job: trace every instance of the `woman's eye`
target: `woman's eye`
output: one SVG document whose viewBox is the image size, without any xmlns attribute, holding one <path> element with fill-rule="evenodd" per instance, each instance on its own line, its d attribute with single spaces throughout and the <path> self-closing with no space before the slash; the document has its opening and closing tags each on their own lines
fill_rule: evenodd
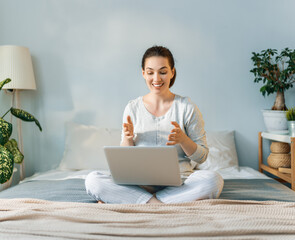
<svg viewBox="0 0 295 240">
<path fill-rule="evenodd" d="M 166 72 L 160 72 L 160 74 L 164 75 L 168 73 Z"/>
<path fill-rule="evenodd" d="M 153 74 L 153 72 L 149 72 L 146 74 L 151 75 Z"/>
</svg>

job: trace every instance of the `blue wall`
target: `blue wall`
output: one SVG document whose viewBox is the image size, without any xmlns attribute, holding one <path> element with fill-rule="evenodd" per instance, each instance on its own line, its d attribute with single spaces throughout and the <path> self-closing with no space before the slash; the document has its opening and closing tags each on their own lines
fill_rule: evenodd
<svg viewBox="0 0 295 240">
<path fill-rule="evenodd" d="M 287 47 L 294 49 L 295 37 L 294 25 L 295 21 L 295 1 L 289 0 L 250 0 L 246 1 L 232 0 L 188 1 L 164 0 L 160 1 L 126 0 L 0 0 L 0 45 L 20 45 L 28 47 L 32 54 L 38 90 L 21 92 L 22 107 L 33 113 L 42 123 L 44 130 L 41 134 L 36 127 L 29 123 L 23 123 L 24 144 L 26 161 L 26 174 L 30 175 L 37 171 L 44 171 L 57 166 L 63 155 L 65 133 L 64 122 L 72 120 L 80 123 L 119 128 L 121 124 L 123 108 L 129 100 L 145 94 L 148 90 L 141 75 L 140 62 L 145 49 L 155 44 L 164 45 L 171 49 L 176 59 L 177 79 L 172 91 L 181 95 L 190 96 L 199 107 L 206 123 L 206 130 L 235 130 L 237 147 L 240 165 L 249 166 L 257 169 L 257 133 L 265 128 L 260 110 L 271 108 L 276 95 L 263 98 L 259 91 L 260 85 L 253 82 L 253 76 L 249 71 L 252 67 L 251 52 L 269 48 L 281 49 Z M 0 94 L 0 112 L 4 112 L 10 105 L 10 95 Z M 290 107 L 295 105 L 295 88 L 286 91 L 286 104 Z"/>
</svg>

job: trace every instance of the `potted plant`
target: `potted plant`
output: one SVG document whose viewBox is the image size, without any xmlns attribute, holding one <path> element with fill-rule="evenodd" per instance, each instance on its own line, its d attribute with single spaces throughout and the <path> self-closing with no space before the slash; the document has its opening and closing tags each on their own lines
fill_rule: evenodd
<svg viewBox="0 0 295 240">
<path fill-rule="evenodd" d="M 24 121 L 34 121 L 41 131 L 42 131 L 41 125 L 37 119 L 33 116 L 27 112 L 23 110 L 11 107 L 0 119 L 0 185 L 7 183 L 11 178 L 13 174 L 14 163 L 18 163 L 18 164 L 22 163 L 24 156 L 19 150 L 17 145 L 17 141 L 14 139 L 10 139 L 12 132 L 13 128 L 12 124 L 4 120 L 4 117 L 10 112 L 14 116 Z M 11 81 L 11 79 L 7 79 L 0 82 L 0 91 L 3 86 Z"/>
<path fill-rule="evenodd" d="M 295 137 L 295 107 L 291 108 L 286 112 L 286 117 L 288 122 L 288 126 L 289 134 L 291 137 Z"/>
<path fill-rule="evenodd" d="M 285 98 L 284 93 L 287 89 L 292 88 L 295 81 L 295 51 L 288 48 L 284 48 L 279 55 L 276 49 L 271 49 L 263 50 L 259 53 L 252 52 L 253 56 L 251 58 L 254 64 L 254 68 L 249 71 L 255 75 L 254 82 L 263 82 L 264 85 L 259 89 L 262 95 L 276 93 L 276 98 L 274 104 L 270 110 L 262 110 L 264 116 L 264 120 L 266 127 L 269 132 L 282 133 L 287 133 L 287 122 L 285 114 L 287 108 L 285 104 Z"/>
</svg>

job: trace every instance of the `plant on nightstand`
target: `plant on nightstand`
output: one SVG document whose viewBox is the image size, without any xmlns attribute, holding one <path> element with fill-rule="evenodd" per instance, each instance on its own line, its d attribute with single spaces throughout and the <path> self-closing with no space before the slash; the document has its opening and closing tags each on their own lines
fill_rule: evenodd
<svg viewBox="0 0 295 240">
<path fill-rule="evenodd" d="M 288 110 L 285 104 L 285 98 L 284 93 L 287 89 L 292 88 L 295 81 L 295 51 L 288 48 L 284 48 L 279 55 L 276 49 L 270 49 L 264 50 L 259 53 L 252 52 L 253 56 L 251 58 L 254 64 L 254 68 L 250 71 L 255 75 L 254 82 L 258 83 L 262 81 L 264 85 L 259 89 L 263 96 L 271 94 L 276 92 L 276 98 L 272 110 L 263 110 L 264 120 L 266 127 L 269 132 L 278 133 L 285 133 L 287 129 L 287 123 L 285 115 L 285 111 Z"/>
<path fill-rule="evenodd" d="M 24 121 L 34 121 L 41 131 L 42 131 L 41 125 L 37 119 L 33 116 L 24 110 L 18 109 L 11 107 L 0 119 L 0 184 L 7 182 L 11 177 L 13 173 L 14 163 L 18 163 L 18 164 L 22 163 L 24 156 L 19 150 L 17 145 L 17 141 L 14 139 L 10 139 L 12 132 L 13 128 L 12 124 L 8 122 L 3 119 L 9 112 L 14 116 Z M 11 79 L 7 79 L 0 82 L 0 91 L 3 86 L 11 81 Z"/>
<path fill-rule="evenodd" d="M 295 107 L 291 108 L 286 112 L 286 117 L 288 121 L 288 126 L 289 134 L 291 137 L 295 137 Z"/>
</svg>

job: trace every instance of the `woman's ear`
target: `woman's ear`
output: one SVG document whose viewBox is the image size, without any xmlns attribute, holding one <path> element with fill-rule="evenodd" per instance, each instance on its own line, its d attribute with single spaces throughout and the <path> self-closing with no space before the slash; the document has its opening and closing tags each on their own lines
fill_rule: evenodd
<svg viewBox="0 0 295 240">
<path fill-rule="evenodd" d="M 145 72 L 142 68 L 142 75 L 144 79 L 145 77 Z"/>
<path fill-rule="evenodd" d="M 172 71 L 172 79 L 174 77 L 175 73 L 175 68 L 173 68 Z"/>
</svg>

